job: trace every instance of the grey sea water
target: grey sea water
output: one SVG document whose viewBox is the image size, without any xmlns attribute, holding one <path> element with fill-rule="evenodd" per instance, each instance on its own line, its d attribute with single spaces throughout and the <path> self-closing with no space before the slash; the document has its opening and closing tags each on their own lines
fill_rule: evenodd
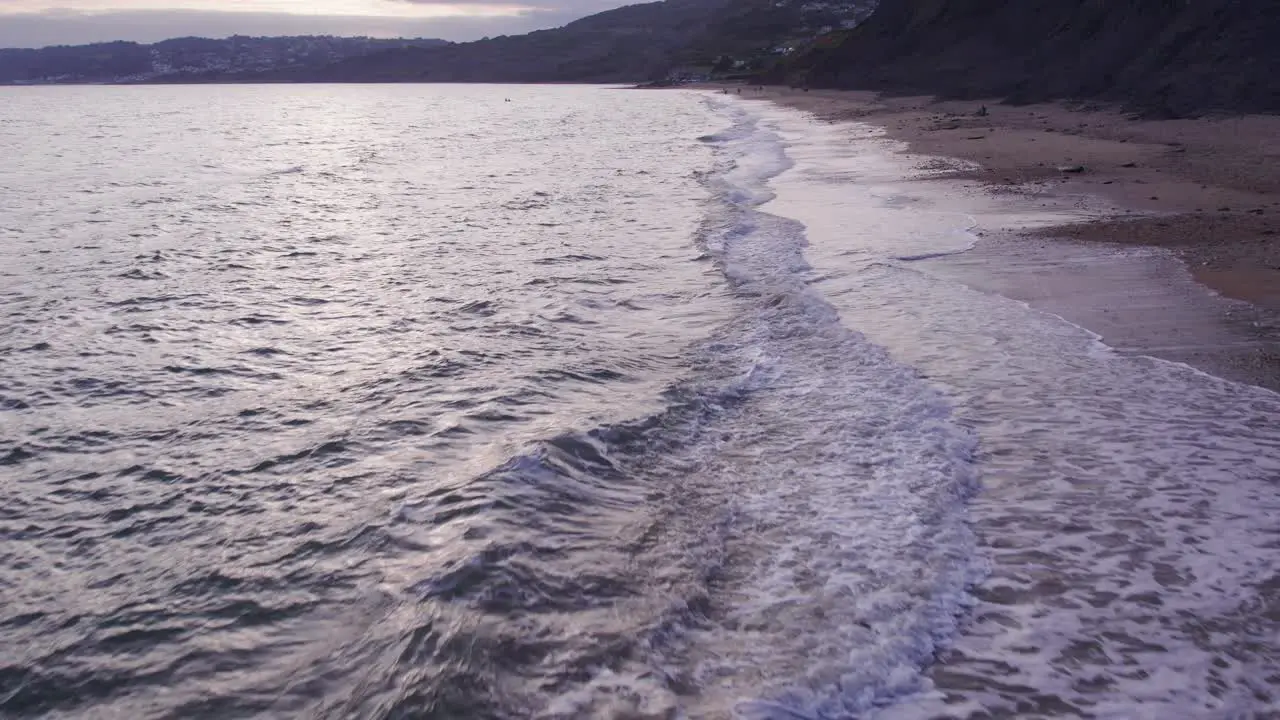
<svg viewBox="0 0 1280 720">
<path fill-rule="evenodd" d="M 945 403 L 841 322 L 801 281 L 803 228 L 753 211 L 785 159 L 744 114 L 693 95 L 584 88 L 374 87 L 40 88 L 5 90 L 0 109 L 0 276 L 3 430 L 0 434 L 0 708 L 7 717 L 604 717 L 728 713 L 741 701 L 826 697 L 847 665 L 848 632 L 867 635 L 868 621 L 845 623 L 854 605 L 797 596 L 831 582 L 866 600 L 900 588 L 868 562 L 907 563 L 920 596 L 882 614 L 910 639 L 952 605 L 969 557 L 959 504 L 969 485 L 966 436 L 947 424 Z M 749 616 L 777 595 L 797 606 L 769 622 Z M 759 531 L 786 526 L 787 541 L 755 548 Z M 769 652 L 768 636 L 797 638 Z M 727 691 L 702 693 L 728 677 Z"/>
<path fill-rule="evenodd" d="M 901 718 L 1053 715 L 1251 717 L 1270 707 L 1275 660 L 1263 606 L 1276 561 L 1266 553 L 1277 461 L 1276 396 L 1148 359 L 1116 356 L 1079 327 L 929 273 L 928 263 L 971 246 L 983 213 L 929 192 L 872 132 L 815 126 L 802 116 L 721 96 L 584 87 L 269 86 L 0 89 L 0 716 L 19 718 Z"/>
</svg>

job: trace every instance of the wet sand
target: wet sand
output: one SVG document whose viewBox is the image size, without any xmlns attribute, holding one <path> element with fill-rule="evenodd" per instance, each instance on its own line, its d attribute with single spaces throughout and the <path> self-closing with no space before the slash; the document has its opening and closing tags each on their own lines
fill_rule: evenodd
<svg viewBox="0 0 1280 720">
<path fill-rule="evenodd" d="M 1261 133 L 1280 124 L 1273 118 L 1243 118 L 1236 133 L 1228 119 L 1145 123 L 1100 111 L 1055 107 L 1009 108 L 971 104 L 932 104 L 923 98 L 881 101 L 867 94 L 770 91 L 756 94 L 837 122 L 858 121 L 885 128 L 914 172 L 890 177 L 877 168 L 833 182 L 825 195 L 818 183 L 792 188 L 782 215 L 801 219 L 820 241 L 805 250 L 829 296 L 847 301 L 861 331 L 948 393 L 959 419 L 978 437 L 982 489 L 967 505 L 980 554 L 989 563 L 958 633 L 934 652 L 926 690 L 875 713 L 882 720 L 1029 718 L 1280 719 L 1280 571 L 1275 562 L 1278 396 L 1237 382 L 1280 390 L 1276 242 L 1269 232 L 1276 190 Z M 956 255 L 905 258 L 915 273 L 841 275 L 865 222 L 867 235 L 889 228 L 911 235 L 911 214 L 847 217 L 834 205 L 897 192 L 921 211 L 972 212 L 976 246 Z M 1078 327 L 1028 338 L 1005 330 L 1027 322 L 1019 304 L 986 300 L 993 295 L 1019 300 L 1096 333 L 1111 350 L 1076 342 Z M 863 128 L 847 128 L 848 143 L 871 137 Z M 1038 129 L 1042 116 L 1053 129 L 1086 122 L 1076 131 Z M 888 299 L 880 305 L 859 300 L 858 292 Z M 1182 145 L 1160 144 L 1153 137 L 1182 137 Z"/>
<path fill-rule="evenodd" d="M 890 138 L 906 142 L 910 153 L 963 161 L 923 182 L 962 181 L 982 192 L 1023 196 L 1031 207 L 1078 209 L 1082 221 L 1031 230 L 985 227 L 980 245 L 965 255 L 932 261 L 933 269 L 981 289 L 1024 301 L 1092 330 L 1117 349 L 1183 362 L 1211 374 L 1280 391 L 1280 142 L 1280 116 L 1254 116 L 1152 121 L 1135 119 L 1106 107 L 1053 104 L 1018 106 L 912 97 L 888 98 L 865 92 L 804 90 L 770 87 L 762 91 L 744 88 L 741 97 L 764 99 L 803 110 L 831 122 L 862 122 L 882 127 Z M 1196 282 L 1223 297 L 1210 299 L 1194 289 Z"/>
</svg>

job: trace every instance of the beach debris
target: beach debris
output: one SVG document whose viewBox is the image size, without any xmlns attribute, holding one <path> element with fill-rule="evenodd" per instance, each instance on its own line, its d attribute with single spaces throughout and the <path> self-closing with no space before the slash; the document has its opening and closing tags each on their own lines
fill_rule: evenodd
<svg viewBox="0 0 1280 720">
<path fill-rule="evenodd" d="M 1126 162 L 1119 167 L 1126 168 L 1137 168 L 1137 162 Z"/>
<path fill-rule="evenodd" d="M 1076 174 L 1085 172 L 1086 168 L 1082 165 L 1066 165 L 1057 167 L 1058 172 Z"/>
</svg>

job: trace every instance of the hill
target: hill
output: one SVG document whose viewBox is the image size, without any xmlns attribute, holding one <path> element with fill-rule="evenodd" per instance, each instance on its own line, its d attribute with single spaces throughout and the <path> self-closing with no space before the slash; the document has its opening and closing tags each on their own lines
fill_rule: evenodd
<svg viewBox="0 0 1280 720">
<path fill-rule="evenodd" d="M 286 70 L 318 69 L 348 58 L 398 48 L 448 45 L 447 41 L 430 39 L 386 40 L 360 37 L 352 38 L 324 36 L 258 37 L 233 36 L 223 39 L 189 37 L 172 39 L 148 45 L 131 42 L 115 42 L 76 46 L 55 46 L 37 49 L 0 49 L 0 84 L 107 83 L 181 80 L 196 77 L 251 78 L 264 73 Z"/>
<path fill-rule="evenodd" d="M 275 80 L 365 82 L 623 82 L 643 79 L 664 71 L 673 55 L 704 29 L 722 6 L 725 0 L 667 0 L 623 7 L 582 18 L 563 27 L 515 36 L 504 36 L 434 48 L 404 48 L 344 60 L 313 72 L 306 70 L 281 74 Z"/>
<path fill-rule="evenodd" d="M 396 50 L 340 62 L 317 73 L 295 73 L 292 78 L 329 81 L 518 82 L 637 82 L 664 78 L 675 69 L 694 66 L 708 72 L 715 66 L 747 66 L 772 53 L 779 44 L 810 39 L 820 33 L 851 26 L 869 14 L 875 0 L 665 0 L 622 7 L 583 18 L 562 27 L 518 36 L 505 36 L 438 48 Z"/>
<path fill-rule="evenodd" d="M 125 42 L 31 50 L 0 50 L 0 84 L 99 82 L 165 83 L 229 82 L 641 82 L 675 75 L 704 74 L 713 70 L 747 72 L 771 68 L 783 50 L 809 41 L 816 35 L 850 27 L 869 14 L 876 0 L 663 0 L 618 8 L 585 17 L 559 28 L 456 44 L 432 40 L 381 40 L 327 37 L 202 39 L 182 38 L 149 45 Z"/>
<path fill-rule="evenodd" d="M 1214 110 L 1280 112 L 1280 3 L 1275 0 L 1057 0 L 1047 4 L 1020 0 L 884 0 L 870 18 L 828 47 L 810 49 L 772 78 L 819 87 L 881 90 L 968 98 L 1001 97 L 1017 103 L 1062 98 L 1096 98 L 1119 101 L 1157 115 L 1180 116 Z"/>
</svg>

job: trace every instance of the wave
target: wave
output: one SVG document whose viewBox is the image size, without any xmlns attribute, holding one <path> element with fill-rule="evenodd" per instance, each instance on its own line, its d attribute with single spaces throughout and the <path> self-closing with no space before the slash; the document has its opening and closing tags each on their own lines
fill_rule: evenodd
<svg viewBox="0 0 1280 720">
<path fill-rule="evenodd" d="M 284 243 L 262 246 L 276 220 L 303 221 L 293 213 L 238 214 L 247 227 L 217 230 L 241 192 L 195 196 L 190 208 L 201 251 L 169 267 L 154 291 L 125 281 L 108 312 L 130 314 L 105 331 L 123 354 L 61 361 L 70 341 L 21 356 L 40 385 L 7 387 L 0 404 L 77 408 L 59 428 L 22 411 L 22 444 L 0 447 L 0 467 L 38 481 L 6 503 L 23 536 L 13 538 L 13 580 L 28 583 L 11 621 L 47 614 L 7 637 L 25 653 L 0 680 L 0 713 L 88 713 L 159 717 L 292 716 L 369 718 L 834 717 L 854 715 L 915 686 L 918 668 L 947 637 L 975 566 L 963 511 L 973 484 L 970 437 L 951 420 L 949 405 L 910 370 L 864 339 L 811 287 L 804 227 L 767 213 L 770 179 L 790 166 L 784 146 L 748 113 L 720 104 L 728 128 L 670 158 L 668 124 L 623 145 L 582 145 L 589 157 L 630 157 L 654 171 L 653 183 L 605 182 L 583 164 L 578 191 L 533 166 L 527 176 L 548 192 L 483 193 L 369 213 L 333 182 L 312 183 L 318 223 L 359 217 L 374 262 L 344 267 Z M 282 268 L 288 252 L 319 273 L 186 281 L 204 251 L 212 265 L 250 256 Z M 608 217 L 527 238 L 528 212 L 480 212 L 510 198 L 551 203 L 557 218 Z M 430 227 L 448 230 L 467 212 L 491 230 L 414 255 Z M 22 572 L 54 554 L 65 559 L 81 593 Z M 376 182 L 420 181 L 411 158 Z M 547 258 L 542 287 L 524 285 L 530 258 Z M 298 242 L 330 235 L 301 224 L 280 232 Z M 706 200 L 696 235 L 681 239 L 696 199 Z M 503 169 L 512 155 L 505 144 L 476 169 Z M 113 438 L 87 434 L 109 416 Z M 75 470 L 90 460 L 102 477 Z"/>
<path fill-rule="evenodd" d="M 908 262 L 946 257 L 962 254 L 974 249 L 978 243 L 978 236 L 974 235 L 973 231 L 977 226 L 977 220 L 969 215 L 967 227 L 957 228 L 950 232 L 964 237 L 962 246 L 916 253 L 890 256 L 892 260 Z"/>
<path fill-rule="evenodd" d="M 400 533 L 435 538 L 440 570 L 414 584 L 414 593 L 437 614 L 465 614 L 467 678 L 496 717 L 533 715 L 546 718 L 689 715 L 764 718 L 848 717 L 920 687 L 920 669 L 946 641 L 980 571 L 965 518 L 965 502 L 975 488 L 972 437 L 952 420 L 949 405 L 921 379 L 857 333 L 805 282 L 804 227 L 757 209 L 772 197 L 766 181 L 790 166 L 781 143 L 745 112 L 723 105 L 734 125 L 706 141 L 717 145 L 720 163 L 704 180 L 714 195 L 696 243 L 734 290 L 738 312 L 687 355 L 688 377 L 664 392 L 665 408 L 652 415 L 540 440 L 489 471 L 445 485 L 405 503 L 396 519 Z M 461 642 L 458 635 L 437 629 L 436 647 Z"/>
</svg>

